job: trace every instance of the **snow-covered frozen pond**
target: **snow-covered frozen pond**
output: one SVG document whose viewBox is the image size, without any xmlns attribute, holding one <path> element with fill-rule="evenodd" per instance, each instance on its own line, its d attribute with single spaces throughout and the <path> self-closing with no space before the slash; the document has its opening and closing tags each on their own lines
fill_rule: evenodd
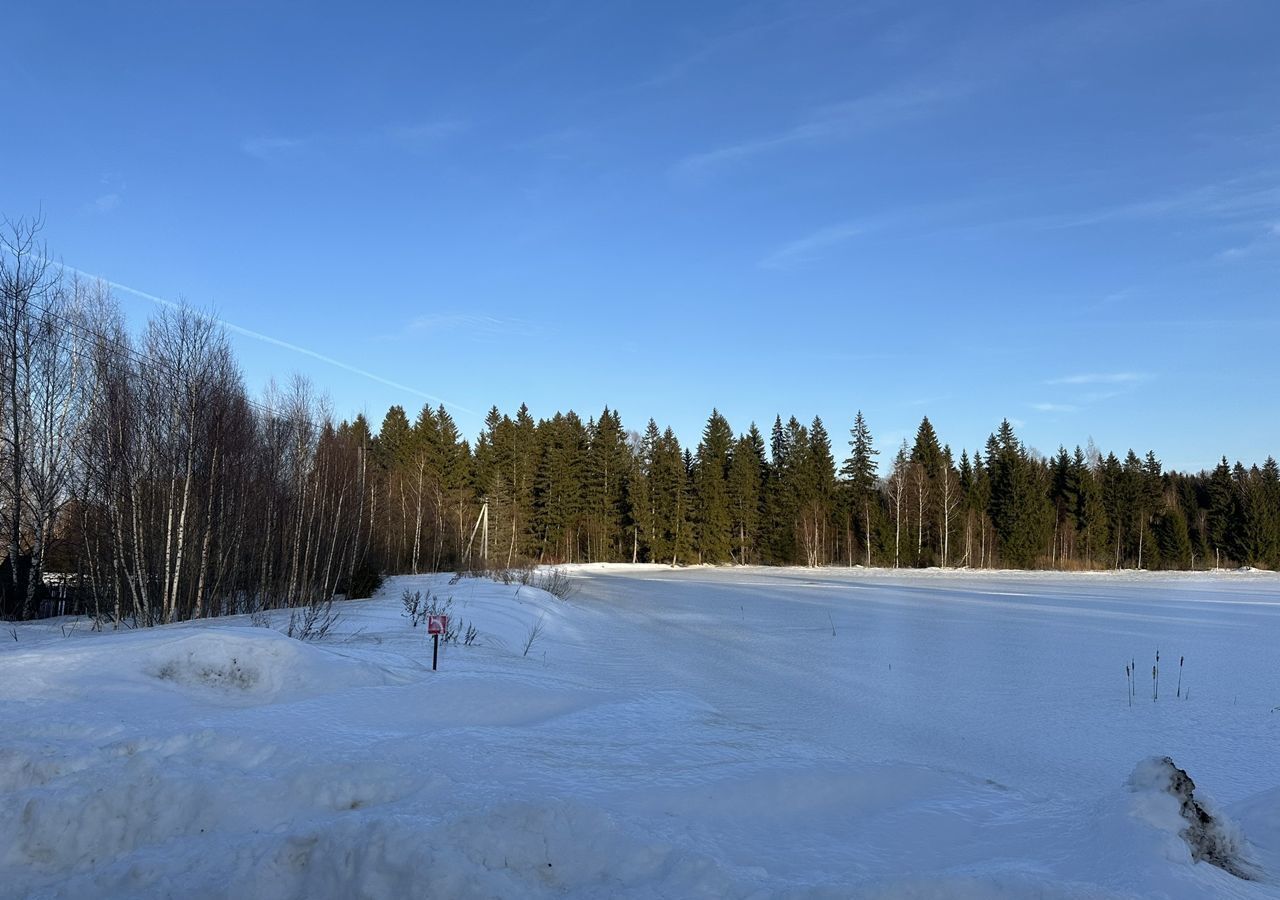
<svg viewBox="0 0 1280 900">
<path fill-rule="evenodd" d="M 463 896 L 1280 897 L 1280 578 L 1267 572 L 1199 575 L 913 572 L 585 566 L 573 570 L 577 592 L 567 604 L 537 591 L 473 579 L 397 577 L 373 600 L 345 604 L 334 635 L 307 645 L 239 620 L 110 635 L 62 622 L 19 625 L 0 655 L 0 894 L 18 896 L 348 897 Z M 1170 755 L 1232 827 L 1261 880 L 1248 882 L 1190 858 L 1171 797 L 1132 790 L 1127 779 L 1144 758 Z M 400 615 L 404 588 L 439 590 L 481 631 L 481 646 L 448 648 L 434 674 L 424 633 Z M 1154 701 L 1151 668 L 1160 649 L 1159 699 Z M 530 627 L 540 620 L 545 630 L 523 654 Z M 1124 666 L 1137 661 L 1132 704 Z"/>
</svg>

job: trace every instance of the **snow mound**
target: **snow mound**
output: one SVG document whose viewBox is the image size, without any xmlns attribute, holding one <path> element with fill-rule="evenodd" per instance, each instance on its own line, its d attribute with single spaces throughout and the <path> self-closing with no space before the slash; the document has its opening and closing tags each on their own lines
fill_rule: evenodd
<svg viewBox="0 0 1280 900">
<path fill-rule="evenodd" d="M 321 694 L 333 689 L 386 684 L 397 680 L 381 667 L 338 655 L 333 651 L 295 640 L 269 629 L 222 629 L 193 633 L 156 648 L 144 656 L 143 672 L 159 680 L 171 682 L 183 688 L 210 690 L 230 695 L 269 701 Z"/>
<path fill-rule="evenodd" d="M 599 809 L 568 802 L 547 805 L 501 804 L 479 812 L 433 820 L 421 815 L 392 816 L 354 813 L 293 824 L 251 837 L 203 834 L 187 828 L 185 839 L 168 845 L 173 852 L 150 852 L 118 857 L 107 865 L 84 866 L 70 877 L 48 880 L 41 897 L 119 896 L 138 898 L 181 896 L 246 896 L 262 900 L 370 898 L 615 896 L 668 897 L 674 884 L 679 896 L 763 896 L 736 881 L 709 857 L 635 834 Z M 221 845 L 213 858 L 198 850 L 214 841 Z M 96 826 L 110 832 L 110 821 L 101 819 Z"/>
<path fill-rule="evenodd" d="M 1196 795 L 1196 786 L 1185 770 L 1178 768 L 1170 757 L 1154 757 L 1140 762 L 1130 777 L 1129 785 L 1134 794 L 1134 815 L 1167 835 L 1166 852 L 1171 859 L 1184 858 L 1187 851 L 1194 862 L 1206 862 L 1245 880 L 1257 880 L 1258 874 L 1245 857 L 1246 842 L 1238 827 L 1219 813 L 1210 811 L 1208 803 Z M 1177 848 L 1178 840 L 1184 845 L 1180 852 Z"/>
<path fill-rule="evenodd" d="M 0 700 L 83 699 L 109 691 L 176 688 L 222 705 L 278 702 L 322 694 L 337 689 L 399 683 L 405 680 L 383 666 L 288 637 L 271 629 L 243 627 L 217 628 L 191 628 L 179 627 L 116 635 L 111 642 L 83 641 L 0 657 Z M 110 671 L 112 678 L 104 683 L 101 675 Z"/>
</svg>

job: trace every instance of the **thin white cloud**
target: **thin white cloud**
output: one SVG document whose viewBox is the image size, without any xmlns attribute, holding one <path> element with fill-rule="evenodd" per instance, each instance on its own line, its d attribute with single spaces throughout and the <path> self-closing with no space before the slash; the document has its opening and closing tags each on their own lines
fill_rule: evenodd
<svg viewBox="0 0 1280 900">
<path fill-rule="evenodd" d="M 1271 223 L 1264 228 L 1261 235 L 1248 243 L 1223 250 L 1215 255 L 1217 260 L 1227 262 L 1248 257 L 1280 247 L 1280 223 Z"/>
<path fill-rule="evenodd" d="M 750 52 L 753 44 L 758 46 L 758 39 L 777 30 L 812 17 L 816 14 L 816 10 L 798 8 L 784 14 L 732 28 L 710 35 L 701 37 L 699 46 L 684 56 L 667 63 L 656 72 L 643 80 L 638 86 L 642 88 L 662 87 L 685 78 L 692 72 L 721 56 L 730 53 Z"/>
<path fill-rule="evenodd" d="M 1088 385 L 1107 384 L 1112 385 L 1133 384 L 1149 380 L 1151 376 L 1145 373 L 1133 372 L 1123 372 L 1101 373 L 1096 372 L 1069 375 L 1048 380 L 1044 383 L 1051 385 Z"/>
<path fill-rule="evenodd" d="M 1051 413 L 1055 412 L 1064 413 L 1070 413 L 1078 411 L 1078 407 L 1074 405 L 1049 402 L 1039 402 L 1030 404 L 1031 408 L 1041 412 L 1046 412 Z"/>
<path fill-rule="evenodd" d="M 771 253 L 760 262 L 760 267 L 768 269 L 781 269 L 790 268 L 811 261 L 819 256 L 821 252 L 874 230 L 875 226 L 867 222 L 849 222 L 820 229 L 806 236 L 786 244 Z"/>
<path fill-rule="evenodd" d="M 769 269 L 785 269 L 812 262 L 831 248 L 857 238 L 893 229 L 906 228 L 944 228 L 956 218 L 971 215 L 975 207 L 980 207 L 986 200 L 949 200 L 930 204 L 899 208 L 893 211 L 838 223 L 821 228 L 777 248 L 760 260 L 759 267 Z"/>
<path fill-rule="evenodd" d="M 672 173 L 680 178 L 700 177 L 722 168 L 791 147 L 799 147 L 851 139 L 924 116 L 945 104 L 967 94 L 971 88 L 962 82 L 927 86 L 899 86 L 815 109 L 803 121 L 782 130 L 687 156 L 673 166 Z"/>
<path fill-rule="evenodd" d="M 1263 173 L 1222 182 L 1202 185 L 1165 195 L 1085 210 L 1018 219 L 994 224 L 1011 225 L 1049 230 L 1078 228 L 1124 221 L 1182 218 L 1209 219 L 1243 224 L 1273 217 L 1280 208 L 1280 188 L 1272 173 Z"/>
<path fill-rule="evenodd" d="M 416 331 L 440 331 L 458 328 L 494 330 L 524 324 L 513 320 L 504 319 L 486 314 L 463 313 L 436 313 L 418 316 L 410 322 L 409 328 Z"/>
<path fill-rule="evenodd" d="M 248 155 L 264 161 L 284 159 L 310 147 L 335 149 L 368 148 L 397 148 L 414 151 L 425 150 L 467 130 L 469 124 L 461 120 L 444 119 L 391 126 L 354 134 L 304 137 L 276 136 L 249 137 L 241 142 L 240 149 Z"/>
<path fill-rule="evenodd" d="M 420 339 L 425 336 L 448 333 L 466 332 L 460 337 L 480 338 L 503 337 L 519 334 L 529 334 L 538 330 L 538 326 L 522 320 L 475 313 L 459 312 L 440 312 L 417 316 L 402 326 L 398 331 L 380 335 L 379 340 Z"/>
<path fill-rule="evenodd" d="M 120 206 L 124 199 L 125 185 L 120 175 L 113 173 L 106 173 L 100 180 L 100 188 L 103 192 L 84 205 L 83 211 L 91 214 L 100 215 L 108 214 Z"/>
<path fill-rule="evenodd" d="M 110 192 L 99 196 L 92 201 L 89 205 L 89 209 L 93 212 L 99 214 L 105 214 L 110 212 L 118 207 L 122 200 L 121 194 L 117 192 Z"/>
<path fill-rule="evenodd" d="M 244 336 L 306 356 L 359 376 L 474 416 L 480 415 L 476 411 L 413 387 L 384 377 L 305 347 L 253 330 L 211 315 L 212 320 L 229 331 Z M 63 269 L 89 279 L 101 282 L 115 289 L 169 308 L 181 308 L 182 304 L 167 299 L 102 277 L 53 260 L 47 260 Z"/>
</svg>

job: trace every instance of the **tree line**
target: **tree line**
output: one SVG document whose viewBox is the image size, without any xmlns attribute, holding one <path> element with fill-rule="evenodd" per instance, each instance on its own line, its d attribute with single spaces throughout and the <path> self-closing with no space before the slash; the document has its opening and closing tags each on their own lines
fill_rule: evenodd
<svg viewBox="0 0 1280 900">
<path fill-rule="evenodd" d="M 471 455 L 472 503 L 487 499 L 492 522 L 488 557 L 504 565 L 523 558 L 544 562 L 610 561 L 828 566 L 1190 569 L 1232 565 L 1280 567 L 1280 469 L 1273 458 L 1250 468 L 1223 460 L 1213 471 L 1190 474 L 1164 471 L 1154 453 L 1103 456 L 1091 446 L 1044 457 L 1023 444 L 1004 420 L 981 448 L 954 454 L 924 417 L 911 444 L 904 440 L 883 467 L 868 424 L 859 411 L 839 460 L 821 417 L 808 424 L 776 416 L 767 441 L 754 423 L 737 435 L 723 415 L 713 409 L 696 447 L 682 447 L 673 432 L 650 419 L 643 432 L 626 431 L 616 410 L 584 421 L 572 412 L 535 422 L 523 405 L 513 418 L 492 408 Z M 403 412 L 394 407 L 383 427 L 403 420 Z"/>
<path fill-rule="evenodd" d="M 304 379 L 250 398 L 225 334 L 214 322 L 187 307 L 162 308 L 134 338 L 106 286 L 63 274 L 39 242 L 39 222 L 8 222 L 0 243 L 0 517 L 5 543 L 0 581 L 7 616 L 36 616 L 52 572 L 67 579 L 83 605 L 105 619 L 151 624 L 307 603 L 336 594 L 366 595 L 382 574 L 538 563 L 609 561 L 728 564 L 1182 569 L 1233 565 L 1280 566 L 1280 472 L 1273 458 L 1247 468 L 1239 462 L 1192 474 L 1165 471 L 1154 453 L 1104 456 L 1091 446 L 1044 457 L 1023 444 L 1005 420 L 981 446 L 954 453 L 924 417 L 915 436 L 883 456 L 860 412 L 837 450 L 822 420 L 774 419 L 767 438 L 754 423 L 739 433 L 714 409 L 696 445 L 686 446 L 653 419 L 631 431 L 611 408 L 584 420 L 572 411 L 536 420 L 523 405 L 512 415 L 491 409 L 474 444 L 463 437 L 445 405 L 423 407 L 414 417 L 393 405 L 375 431 L 363 415 L 339 422 Z"/>
</svg>

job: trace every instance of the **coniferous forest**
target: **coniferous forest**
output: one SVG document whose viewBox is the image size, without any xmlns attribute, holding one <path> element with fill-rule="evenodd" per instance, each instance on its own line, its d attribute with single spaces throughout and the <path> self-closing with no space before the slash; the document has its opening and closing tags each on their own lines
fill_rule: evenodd
<svg viewBox="0 0 1280 900">
<path fill-rule="evenodd" d="M 311 385 L 299 378 L 251 398 L 221 327 L 188 307 L 160 308 L 140 336 L 131 335 L 107 287 L 63 274 L 40 243 L 38 223 L 18 221 L 0 239 L 0 517 L 5 541 L 0 577 L 6 616 L 33 618 L 44 599 L 69 584 L 78 605 L 105 619 L 148 624 L 306 604 L 338 594 L 365 596 L 383 574 L 592 561 L 830 566 L 1198 569 L 1228 566 L 1280 567 L 1280 472 L 1274 459 L 1248 464 L 1223 459 L 1211 472 L 1165 472 L 1156 453 L 1063 446 L 1046 458 L 1023 444 L 1005 420 L 980 447 L 952 448 L 922 419 L 913 442 L 879 448 L 864 417 L 832 425 L 775 414 L 770 424 L 731 423 L 713 409 L 697 442 L 686 446 L 654 418 L 626 423 L 615 409 L 535 419 L 528 409 L 490 411 L 473 443 L 462 435 L 446 407 L 391 408 L 380 422 L 336 419 Z"/>
</svg>

